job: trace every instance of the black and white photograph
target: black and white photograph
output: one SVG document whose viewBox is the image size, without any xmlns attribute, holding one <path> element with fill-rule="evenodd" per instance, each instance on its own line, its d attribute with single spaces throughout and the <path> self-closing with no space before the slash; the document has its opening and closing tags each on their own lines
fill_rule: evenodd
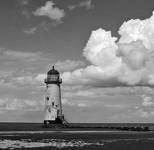
<svg viewBox="0 0 154 150">
<path fill-rule="evenodd" d="M 0 150 L 154 150 L 154 0 L 0 0 Z"/>
</svg>

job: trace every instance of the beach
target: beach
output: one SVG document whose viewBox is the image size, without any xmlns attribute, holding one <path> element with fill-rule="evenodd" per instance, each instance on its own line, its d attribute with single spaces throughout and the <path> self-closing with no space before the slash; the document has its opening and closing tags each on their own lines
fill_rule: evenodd
<svg viewBox="0 0 154 150">
<path fill-rule="evenodd" d="M 80 129 L 76 130 L 70 129 L 54 129 L 48 128 L 48 129 L 40 127 L 38 131 L 36 128 L 29 130 L 28 131 L 29 127 L 33 127 L 41 124 L 36 124 L 32 126 L 30 125 L 32 124 L 23 125 L 25 124 L 16 124 L 19 128 L 23 126 L 22 130 L 16 129 L 11 131 L 11 127 L 9 128 L 10 130 L 0 131 L 0 149 L 32 149 L 53 150 L 57 149 L 66 150 L 120 150 L 118 149 L 125 150 L 153 150 L 154 144 L 154 132 L 152 131 L 143 132 L 143 131 L 138 132 L 136 131 L 120 131 L 106 130 L 86 129 Z M 14 126 L 15 128 L 15 124 L 13 125 L 12 126 L 12 130 Z M 0 129 L 2 129 L 2 125 L 1 127 Z M 26 129 L 27 126 L 27 131 Z"/>
<path fill-rule="evenodd" d="M 124 131 L 118 132 L 110 131 L 98 132 L 100 131 L 91 132 L 87 131 L 83 132 L 77 132 L 61 131 L 45 132 L 43 131 L 39 133 L 37 132 L 27 132 L 29 131 L 23 132 L 12 132 L 0 133 L 0 149 L 43 149 L 41 150 L 48 149 L 59 149 L 66 150 L 64 149 L 71 150 L 97 150 L 101 149 L 106 150 L 120 150 L 118 149 L 127 150 L 139 150 L 153 150 L 154 144 L 154 132 L 139 132 L 128 132 Z"/>
</svg>

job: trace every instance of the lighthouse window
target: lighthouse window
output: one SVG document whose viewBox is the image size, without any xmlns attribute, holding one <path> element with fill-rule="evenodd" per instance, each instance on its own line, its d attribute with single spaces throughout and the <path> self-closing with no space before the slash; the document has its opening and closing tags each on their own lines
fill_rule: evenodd
<svg viewBox="0 0 154 150">
<path fill-rule="evenodd" d="M 56 75 L 52 75 L 51 78 L 53 80 L 57 80 L 57 76 Z"/>
<path fill-rule="evenodd" d="M 49 100 L 49 97 L 47 95 L 46 100 Z"/>
<path fill-rule="evenodd" d="M 49 107 L 48 111 L 51 112 L 51 109 Z"/>
<path fill-rule="evenodd" d="M 54 102 L 52 102 L 52 106 L 54 106 Z"/>
</svg>

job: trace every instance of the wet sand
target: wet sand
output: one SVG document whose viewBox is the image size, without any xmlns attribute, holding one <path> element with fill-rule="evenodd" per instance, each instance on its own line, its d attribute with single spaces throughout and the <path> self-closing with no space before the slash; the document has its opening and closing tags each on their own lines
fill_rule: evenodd
<svg viewBox="0 0 154 150">
<path fill-rule="evenodd" d="M 0 149 L 19 149 L 26 150 L 24 149 L 45 150 L 55 150 L 59 149 L 64 150 L 153 150 L 154 148 L 154 131 L 149 131 L 145 132 L 141 131 L 131 131 L 105 130 L 101 130 L 101 128 L 65 128 L 44 128 L 43 129 L 42 124 L 38 124 L 12 123 L 11 124 L 7 123 L 0 123 Z"/>
<path fill-rule="evenodd" d="M 98 149 L 105 150 L 153 150 L 154 146 L 154 132 L 131 132 L 133 131 L 125 132 L 126 131 L 119 132 L 113 132 L 115 131 L 109 132 L 101 132 L 97 131 L 97 132 L 90 133 L 92 132 L 68 132 L 36 133 L 5 133 L 1 133 L 0 136 L 0 148 L 13 149 L 42 149 L 42 150 L 46 149 L 55 150 L 53 149 L 72 150 L 100 150 Z M 2 147 L 2 143 L 5 147 Z"/>
</svg>

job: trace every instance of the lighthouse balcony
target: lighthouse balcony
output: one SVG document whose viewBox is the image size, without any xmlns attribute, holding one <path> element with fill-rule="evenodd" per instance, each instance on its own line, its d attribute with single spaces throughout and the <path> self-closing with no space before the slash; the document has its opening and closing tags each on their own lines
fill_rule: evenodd
<svg viewBox="0 0 154 150">
<path fill-rule="evenodd" d="M 60 78 L 46 78 L 44 81 L 44 83 L 49 84 L 55 83 L 58 84 L 62 83 L 62 79 Z"/>
</svg>

